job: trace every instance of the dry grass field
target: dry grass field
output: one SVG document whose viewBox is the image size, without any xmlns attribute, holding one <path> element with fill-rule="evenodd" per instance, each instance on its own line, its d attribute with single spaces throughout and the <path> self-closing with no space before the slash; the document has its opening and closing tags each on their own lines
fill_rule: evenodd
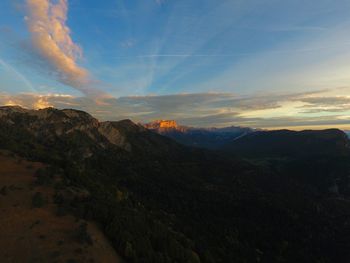
<svg viewBox="0 0 350 263">
<path fill-rule="evenodd" d="M 122 262 L 103 234 L 93 222 L 85 222 L 69 215 L 61 216 L 56 215 L 56 206 L 53 201 L 54 190 L 47 186 L 38 186 L 34 184 L 36 170 L 44 166 L 44 164 L 29 162 L 6 151 L 0 151 L 0 262 L 4 263 L 11 262 L 17 263 L 30 262 L 62 262 L 66 263 L 83 262 Z M 85 223 L 87 223 L 87 233 L 92 238 L 92 243 L 81 242 L 76 236 L 80 226 Z M 44 199 L 44 205 L 38 208 L 33 206 L 33 196 L 39 192 Z"/>
</svg>

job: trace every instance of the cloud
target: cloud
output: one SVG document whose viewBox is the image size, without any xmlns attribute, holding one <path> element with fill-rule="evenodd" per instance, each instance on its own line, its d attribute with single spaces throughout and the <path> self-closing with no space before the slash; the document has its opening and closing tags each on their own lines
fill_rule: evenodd
<svg viewBox="0 0 350 263">
<path fill-rule="evenodd" d="M 301 109 L 303 109 L 302 113 L 316 113 L 335 112 L 333 113 L 340 112 L 345 112 L 350 110 L 350 97 L 348 96 L 333 96 L 327 97 L 324 96 L 320 97 L 316 97 L 302 98 L 301 101 L 307 103 L 307 104 L 302 106 Z"/>
<path fill-rule="evenodd" d="M 128 39 L 126 40 L 121 42 L 120 45 L 122 48 L 128 49 L 134 47 L 135 43 L 136 43 L 134 39 Z"/>
<path fill-rule="evenodd" d="M 73 108 L 86 111 L 101 120 L 112 120 L 131 119 L 136 122 L 147 122 L 157 119 L 173 119 L 184 125 L 202 127 L 222 127 L 236 125 L 270 129 L 292 127 L 297 130 L 306 127 L 350 127 L 350 108 L 348 104 L 349 98 L 345 95 L 339 96 L 335 99 L 345 108 L 340 116 L 339 111 L 342 106 L 337 106 L 334 101 L 334 89 L 311 92 L 284 94 L 272 94 L 249 96 L 243 96 L 227 93 L 213 93 L 179 94 L 160 96 L 134 96 L 106 99 L 104 104 L 100 104 L 90 97 L 78 97 L 61 94 L 51 94 L 41 95 L 30 93 L 13 95 L 0 92 L 0 105 L 18 105 L 29 108 L 41 108 L 51 106 L 58 108 Z M 324 108 L 324 114 L 314 114 L 315 110 Z M 337 93 L 342 92 L 338 88 Z M 337 107 L 335 111 L 330 110 Z"/>
<path fill-rule="evenodd" d="M 66 25 L 68 8 L 67 0 L 58 0 L 54 3 L 49 0 L 26 0 L 28 13 L 26 19 L 33 46 L 40 56 L 47 64 L 53 72 L 56 78 L 62 83 L 75 88 L 86 95 L 95 95 L 99 93 L 92 87 L 92 83 L 89 72 L 85 69 L 78 65 L 77 61 L 82 57 L 82 49 L 72 40 L 70 28 Z"/>
<path fill-rule="evenodd" d="M 318 106 L 325 106 L 323 107 L 332 106 L 349 106 L 350 104 L 350 97 L 346 96 L 334 96 L 330 97 L 311 97 L 303 98 L 300 100 L 309 104 L 308 107 L 317 105 Z"/>
</svg>

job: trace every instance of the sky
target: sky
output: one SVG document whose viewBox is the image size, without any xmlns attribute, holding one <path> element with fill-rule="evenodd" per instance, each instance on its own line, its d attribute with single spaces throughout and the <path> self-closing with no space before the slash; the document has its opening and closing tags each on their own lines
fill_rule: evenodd
<svg viewBox="0 0 350 263">
<path fill-rule="evenodd" d="M 82 109 L 101 120 L 118 120 L 127 118 L 137 122 L 147 122 L 157 119 L 174 119 L 183 125 L 207 127 L 242 126 L 271 129 L 289 128 L 293 129 L 350 128 L 350 0 L 131 0 L 0 0 L 0 105 L 19 105 L 23 107 L 38 109 L 48 107 Z"/>
</svg>

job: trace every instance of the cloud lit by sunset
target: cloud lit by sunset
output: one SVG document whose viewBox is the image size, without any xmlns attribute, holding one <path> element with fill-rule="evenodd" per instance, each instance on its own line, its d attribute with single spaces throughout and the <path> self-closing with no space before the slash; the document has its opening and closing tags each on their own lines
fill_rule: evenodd
<svg viewBox="0 0 350 263">
<path fill-rule="evenodd" d="M 67 0 L 60 0 L 55 4 L 49 0 L 27 0 L 28 11 L 29 13 L 26 18 L 32 41 L 34 45 L 44 60 L 56 70 L 58 80 L 63 83 L 76 88 L 86 94 L 90 93 L 87 88 L 89 80 L 89 74 L 85 69 L 77 65 L 77 59 L 82 57 L 82 51 L 80 47 L 71 40 L 70 31 L 66 24 L 68 7 L 67 4 Z"/>
<path fill-rule="evenodd" d="M 340 0 L 335 3 L 323 0 L 301 5 L 295 1 L 283 1 L 275 4 L 270 1 L 218 1 L 204 0 L 175 1 L 167 0 L 124 1 L 42 0 L 29 0 L 17 1 L 5 0 L 0 3 L 0 100 L 3 105 L 20 105 L 30 108 L 41 108 L 51 106 L 61 108 L 72 107 L 88 111 L 100 119 L 113 119 L 130 118 L 136 121 L 148 121 L 156 119 L 173 119 L 192 126 L 221 126 L 239 125 L 270 128 L 297 127 L 346 127 L 350 122 L 350 70 L 349 1 Z"/>
</svg>

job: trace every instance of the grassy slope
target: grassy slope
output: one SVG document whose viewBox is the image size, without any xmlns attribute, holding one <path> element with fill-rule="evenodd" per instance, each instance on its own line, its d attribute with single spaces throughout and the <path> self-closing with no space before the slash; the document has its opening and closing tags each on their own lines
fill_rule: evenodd
<svg viewBox="0 0 350 263">
<path fill-rule="evenodd" d="M 93 241 L 92 245 L 80 242 L 76 237 L 77 230 L 82 222 L 69 215 L 58 217 L 56 214 L 57 207 L 53 202 L 54 189 L 46 186 L 37 186 L 34 184 L 35 176 L 35 172 L 38 168 L 43 167 L 43 164 L 29 162 L 13 155 L 11 153 L 2 151 L 0 154 L 0 189 L 7 189 L 0 192 L 0 210 L 1 214 L 0 221 L 0 258 L 2 263 L 11 262 L 122 262 L 97 226 L 93 222 L 88 222 L 88 232 Z M 34 208 L 32 204 L 32 197 L 37 192 L 41 192 L 47 203 L 41 208 Z"/>
</svg>

